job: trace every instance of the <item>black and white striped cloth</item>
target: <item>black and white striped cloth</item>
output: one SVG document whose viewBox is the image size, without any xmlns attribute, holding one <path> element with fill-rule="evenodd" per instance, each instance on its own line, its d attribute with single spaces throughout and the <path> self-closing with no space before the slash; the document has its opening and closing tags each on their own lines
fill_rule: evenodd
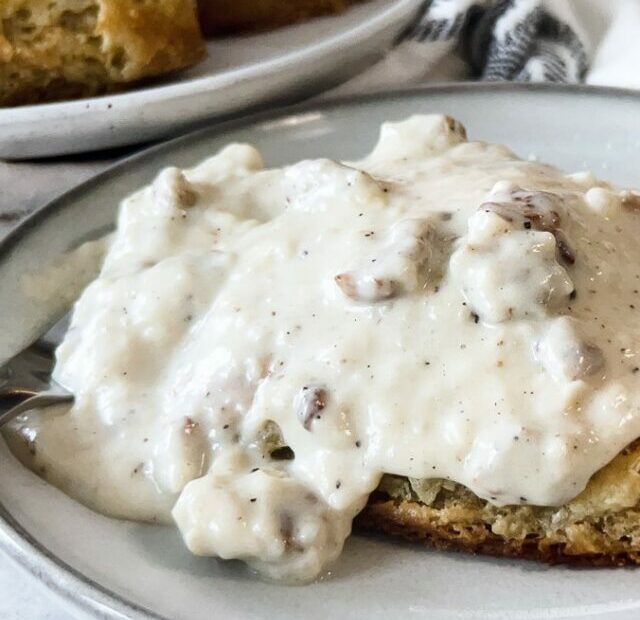
<svg viewBox="0 0 640 620">
<path fill-rule="evenodd" d="M 482 2 L 470 0 L 429 0 L 423 4 L 418 18 L 403 35 L 403 40 L 427 43 L 439 41 L 455 41 L 460 48 L 462 56 L 470 65 L 472 77 L 487 80 L 577 82 L 584 78 L 587 68 L 587 61 L 583 44 L 570 27 L 546 9 L 540 0 L 489 0 Z"/>
<path fill-rule="evenodd" d="M 562 82 L 573 83 L 584 81 L 588 66 L 585 44 L 571 26 L 555 11 L 561 3 L 556 0 L 423 0 L 417 16 L 401 36 L 396 45 L 381 62 L 338 90 L 344 92 L 357 91 L 369 88 L 439 80 L 464 79 Z"/>
</svg>

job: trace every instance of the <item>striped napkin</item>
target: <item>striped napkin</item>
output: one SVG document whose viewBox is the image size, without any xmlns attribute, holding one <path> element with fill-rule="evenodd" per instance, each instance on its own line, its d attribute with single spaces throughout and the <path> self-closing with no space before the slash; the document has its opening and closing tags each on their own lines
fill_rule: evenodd
<svg viewBox="0 0 640 620">
<path fill-rule="evenodd" d="M 335 91 L 341 93 L 353 93 L 372 88 L 380 88 L 425 82 L 470 79 L 496 81 L 502 80 L 571 83 L 583 82 L 617 86 L 640 87 L 640 0 L 426 0 L 421 5 L 417 19 L 404 32 L 396 45 L 382 61 Z"/>
</svg>

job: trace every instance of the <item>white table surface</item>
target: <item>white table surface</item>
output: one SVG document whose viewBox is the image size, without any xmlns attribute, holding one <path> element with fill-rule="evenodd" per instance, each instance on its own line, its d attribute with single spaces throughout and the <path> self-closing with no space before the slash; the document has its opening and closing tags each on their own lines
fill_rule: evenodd
<svg viewBox="0 0 640 620">
<path fill-rule="evenodd" d="M 0 556 L 0 619 L 5 620 L 67 620 L 72 617 L 66 609 L 38 584 L 18 567 L 14 566 L 7 558 Z"/>
<path fill-rule="evenodd" d="M 91 176 L 108 165 L 110 158 L 104 158 L 96 161 L 86 160 L 65 161 L 59 160 L 42 163 L 8 163 L 0 161 L 0 240 L 13 227 L 35 208 L 44 204 L 67 189 Z M 0 620 L 67 620 L 75 616 L 41 585 L 0 551 Z"/>
</svg>

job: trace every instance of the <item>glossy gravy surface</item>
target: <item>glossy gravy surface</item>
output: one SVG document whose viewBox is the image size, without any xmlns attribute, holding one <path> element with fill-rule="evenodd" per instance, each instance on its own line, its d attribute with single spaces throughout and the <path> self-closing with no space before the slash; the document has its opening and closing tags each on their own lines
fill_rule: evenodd
<svg viewBox="0 0 640 620">
<path fill-rule="evenodd" d="M 445 116 L 416 116 L 400 123 L 384 124 L 378 145 L 369 156 L 353 165 L 317 159 L 264 171 L 259 153 L 248 145 L 232 145 L 192 170 L 166 169 L 150 185 L 125 201 L 102 271 L 76 303 L 71 327 L 57 354 L 56 377 L 77 394 L 71 410 L 33 412 L 16 422 L 9 439 L 26 463 L 73 497 L 106 514 L 150 521 L 175 521 L 193 553 L 243 559 L 272 579 L 311 580 L 339 555 L 353 519 L 385 472 L 419 478 L 450 478 L 495 504 L 559 505 L 577 496 L 593 474 L 639 434 L 640 231 L 637 194 L 618 192 L 587 174 L 568 176 L 551 167 L 521 160 L 502 146 L 466 141 L 463 127 Z"/>
</svg>

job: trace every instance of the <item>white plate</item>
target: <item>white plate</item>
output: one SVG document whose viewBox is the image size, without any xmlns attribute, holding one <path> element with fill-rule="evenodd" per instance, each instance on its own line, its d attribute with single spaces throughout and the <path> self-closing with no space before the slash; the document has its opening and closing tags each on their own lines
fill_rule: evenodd
<svg viewBox="0 0 640 620">
<path fill-rule="evenodd" d="M 115 95 L 58 103 L 0 109 L 0 158 L 35 158 L 94 150 L 136 143 L 173 135 L 204 120 L 260 106 L 273 101 L 290 102 L 334 86 L 376 61 L 392 44 L 394 39 L 415 14 L 420 0 L 369 0 L 336 16 L 318 18 L 302 24 L 286 27 L 262 34 L 219 39 L 208 43 L 209 58 L 200 65 L 165 82 Z"/>
<path fill-rule="evenodd" d="M 175 530 L 106 519 L 77 504 L 20 466 L 0 442 L 0 546 L 70 604 L 103 618 L 206 620 L 213 618 L 348 619 L 387 620 L 397 618 L 521 620 L 575 618 L 630 620 L 640 617 L 640 569 L 603 569 L 581 570 L 428 551 L 420 547 L 375 537 L 353 536 L 329 579 L 302 588 L 267 584 L 248 576 L 240 565 L 193 557 L 185 550 Z M 463 120 L 471 137 L 507 143 L 522 156 L 537 156 L 572 171 L 587 168 L 622 185 L 640 185 L 640 114 L 640 95 L 620 91 L 496 85 L 433 88 L 306 107 L 212 128 L 155 148 L 87 183 L 37 213 L 0 246 L 0 315 L 4 320 L 0 336 L 0 353 L 19 348 L 51 319 L 49 309 L 28 301 L 20 284 L 24 273 L 40 271 L 69 247 L 104 230 L 112 222 L 118 199 L 151 179 L 160 167 L 170 164 L 189 167 L 231 140 L 255 142 L 271 166 L 315 156 L 356 158 L 372 147 L 380 122 L 419 112 L 445 112 Z"/>
</svg>

